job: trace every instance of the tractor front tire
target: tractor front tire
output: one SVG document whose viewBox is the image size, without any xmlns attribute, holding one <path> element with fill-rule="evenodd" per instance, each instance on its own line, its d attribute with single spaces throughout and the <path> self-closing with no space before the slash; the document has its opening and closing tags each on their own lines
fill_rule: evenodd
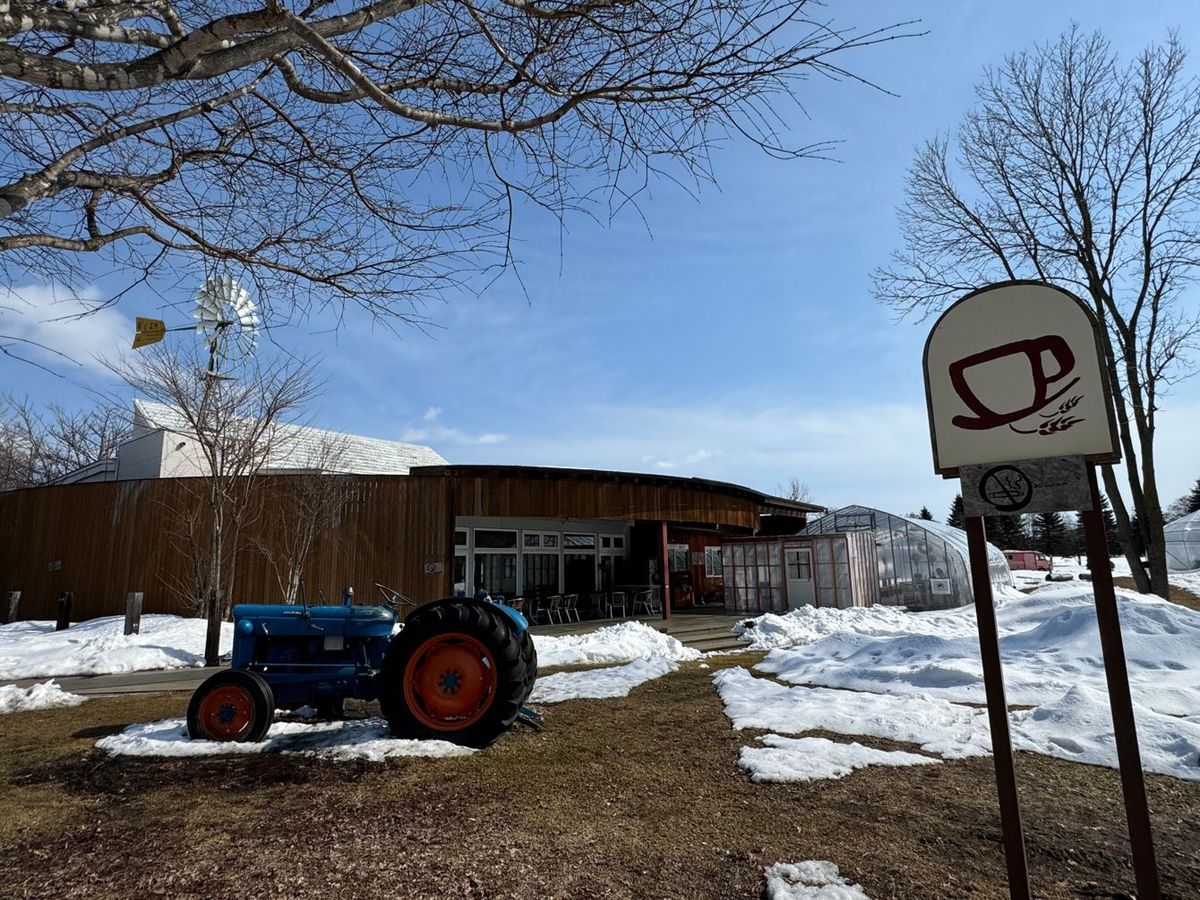
<svg viewBox="0 0 1200 900">
<path fill-rule="evenodd" d="M 519 630 L 505 613 L 478 602 L 449 600 L 432 604 L 413 613 L 388 650 L 380 675 L 380 706 L 396 737 L 441 740 L 477 748 L 489 746 L 511 726 L 531 690 L 536 676 L 536 652 L 527 630 Z"/>
<path fill-rule="evenodd" d="M 258 742 L 264 739 L 271 725 L 274 711 L 274 696 L 270 686 L 259 674 L 239 669 L 231 669 L 216 673 L 205 680 L 192 696 L 187 709 L 187 728 L 190 738 L 214 741 Z"/>
</svg>

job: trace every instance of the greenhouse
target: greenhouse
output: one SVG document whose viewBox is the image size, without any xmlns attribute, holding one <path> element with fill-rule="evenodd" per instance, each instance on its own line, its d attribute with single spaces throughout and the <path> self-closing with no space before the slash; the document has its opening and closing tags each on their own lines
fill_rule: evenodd
<svg viewBox="0 0 1200 900">
<path fill-rule="evenodd" d="M 969 568 L 966 533 L 960 529 L 932 521 L 907 518 L 875 509 L 855 505 L 841 508 L 809 522 L 803 534 L 823 534 L 852 531 L 874 531 L 880 584 L 880 603 L 918 610 L 951 608 L 973 602 Z M 989 575 L 994 588 L 1013 587 L 1013 580 L 1006 558 L 999 548 L 988 543 Z"/>
<path fill-rule="evenodd" d="M 1200 510 L 1189 514 L 1166 525 L 1164 529 L 1166 556 L 1168 568 L 1173 571 L 1187 571 L 1200 569 Z"/>
</svg>

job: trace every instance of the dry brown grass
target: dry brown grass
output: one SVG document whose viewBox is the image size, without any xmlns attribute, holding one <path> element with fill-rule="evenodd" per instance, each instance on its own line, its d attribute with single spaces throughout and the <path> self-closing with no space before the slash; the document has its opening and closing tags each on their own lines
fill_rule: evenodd
<svg viewBox="0 0 1200 900">
<path fill-rule="evenodd" d="M 5 716 L 0 722 L 0 856 L 6 862 L 0 892 L 8 896 L 403 897 L 759 897 L 764 866 L 780 860 L 831 859 L 874 898 L 929 900 L 1006 896 L 990 759 L 899 769 L 871 769 L 840 780 L 791 785 L 752 785 L 737 765 L 738 752 L 754 735 L 732 730 L 710 683 L 711 672 L 692 663 L 621 700 L 577 701 L 548 708 L 544 732 L 515 731 L 487 752 L 457 760 L 400 759 L 384 764 L 342 764 L 279 756 L 182 761 L 105 759 L 90 748 L 95 735 L 131 722 L 181 714 L 186 695 L 92 701 L 77 709 Z M 1018 760 L 1034 885 L 1039 898 L 1116 897 L 1132 891 L 1118 776 L 1112 771 L 1019 753 Z M 1174 898 L 1200 897 L 1200 784 L 1153 776 L 1148 781 L 1165 887 Z M 759 657 L 747 654 L 709 660 L 710 665 L 750 664 Z"/>
</svg>

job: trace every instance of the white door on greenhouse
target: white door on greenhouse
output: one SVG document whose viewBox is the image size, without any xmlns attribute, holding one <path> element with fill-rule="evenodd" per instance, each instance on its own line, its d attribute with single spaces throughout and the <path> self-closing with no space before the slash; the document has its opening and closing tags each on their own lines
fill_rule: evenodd
<svg viewBox="0 0 1200 900">
<path fill-rule="evenodd" d="M 785 563 L 786 567 L 788 604 L 790 608 L 798 608 L 802 606 L 814 606 L 816 602 L 811 550 L 807 548 L 785 549 Z"/>
</svg>

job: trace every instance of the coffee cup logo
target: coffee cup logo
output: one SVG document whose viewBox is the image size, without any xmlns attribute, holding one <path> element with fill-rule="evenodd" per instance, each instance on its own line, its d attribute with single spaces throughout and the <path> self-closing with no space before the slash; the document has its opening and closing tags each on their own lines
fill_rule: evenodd
<svg viewBox="0 0 1200 900">
<path fill-rule="evenodd" d="M 1061 399 L 1081 380 L 1078 376 L 1068 379 L 1075 367 L 1075 357 L 1066 341 L 1058 335 L 1046 335 L 1038 338 L 1011 342 L 976 353 L 952 363 L 949 367 L 950 381 L 957 395 L 974 415 L 958 415 L 952 418 L 952 425 L 968 430 L 985 430 L 1006 426 L 1017 433 L 1050 435 L 1066 430 L 1084 420 L 1070 414 L 1082 399 L 1082 395 Z M 1027 391 L 1013 396 L 1005 409 L 994 409 L 979 397 L 979 391 L 971 387 L 967 372 L 1003 360 L 1015 360 L 1027 386 Z M 1037 413 L 1042 420 L 1030 428 L 1018 428 L 1015 424 Z M 1047 355 L 1053 364 L 1053 371 L 1048 371 Z"/>
</svg>

